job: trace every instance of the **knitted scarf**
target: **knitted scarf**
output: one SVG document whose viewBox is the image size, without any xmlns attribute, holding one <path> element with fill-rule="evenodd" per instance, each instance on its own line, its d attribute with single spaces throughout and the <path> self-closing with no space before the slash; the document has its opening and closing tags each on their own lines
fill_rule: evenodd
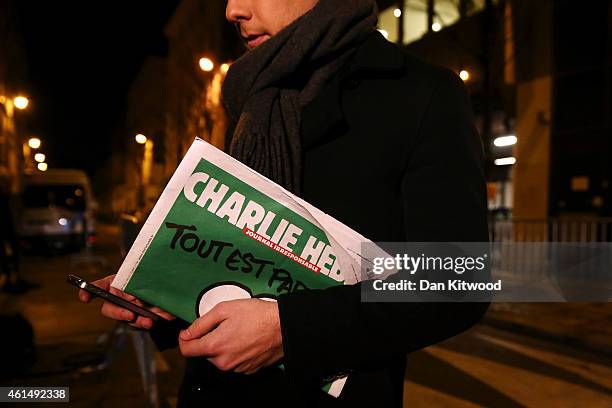
<svg viewBox="0 0 612 408">
<path fill-rule="evenodd" d="M 230 155 L 296 194 L 300 194 L 302 165 L 302 154 L 300 138 L 300 116 L 302 108 L 315 97 L 337 72 L 369 34 L 374 31 L 377 23 L 377 8 L 374 0 L 320 0 L 312 9 L 263 43 L 245 54 L 232 65 L 223 84 L 222 96 L 230 118 L 237 123 L 229 147 Z"/>
</svg>

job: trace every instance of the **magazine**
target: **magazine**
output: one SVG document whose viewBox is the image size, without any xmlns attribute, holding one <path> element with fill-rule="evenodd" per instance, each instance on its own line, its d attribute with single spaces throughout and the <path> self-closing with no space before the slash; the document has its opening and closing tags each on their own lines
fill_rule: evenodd
<svg viewBox="0 0 612 408">
<path fill-rule="evenodd" d="M 201 139 L 196 138 L 163 192 L 128 253 L 111 285 L 189 322 L 193 322 L 221 301 L 254 297 L 274 302 L 279 295 L 304 290 L 358 283 L 361 275 L 361 246 L 368 239 Z M 324 386 L 324 390 L 335 397 L 339 395 L 346 380 L 344 376 Z"/>
</svg>

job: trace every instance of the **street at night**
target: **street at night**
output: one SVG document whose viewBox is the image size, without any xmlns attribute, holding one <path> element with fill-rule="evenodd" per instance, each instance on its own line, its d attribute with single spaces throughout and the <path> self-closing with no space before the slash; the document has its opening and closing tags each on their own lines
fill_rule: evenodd
<svg viewBox="0 0 612 408">
<path fill-rule="evenodd" d="M 89 2 L 0 1 L 0 407 L 63 406 L 86 408 L 243 408 L 612 407 L 612 0 L 581 2 L 566 0 L 144 0 Z"/>
<path fill-rule="evenodd" d="M 612 313 L 607 305 L 585 304 L 576 309 L 564 304 L 541 304 L 538 313 L 546 313 L 547 321 L 556 320 L 556 324 L 537 323 L 539 319 L 521 304 L 505 304 L 489 313 L 489 317 L 468 332 L 440 344 L 409 355 L 405 383 L 405 405 L 413 407 L 447 406 L 452 407 L 491 406 L 501 407 L 544 406 L 553 399 L 558 407 L 608 407 L 612 402 L 612 334 L 609 330 Z M 22 277 L 34 286 L 22 295 L 0 294 L 1 309 L 23 314 L 32 323 L 35 333 L 37 359 L 30 373 L 10 380 L 9 385 L 71 386 L 71 407 L 146 407 L 140 371 L 132 339 L 127 333 L 124 338 L 108 346 L 103 335 L 109 335 L 118 325 L 99 315 L 99 300 L 85 306 L 77 301 L 76 290 L 65 282 L 66 271 L 76 273 L 88 280 L 98 279 L 116 271 L 120 261 L 119 228 L 112 225 L 100 225 L 98 242 L 83 252 L 62 254 L 52 257 L 42 254 L 24 258 Z M 184 362 L 176 349 L 155 354 L 161 406 L 170 407 L 176 405 L 176 390 L 180 383 Z M 111 358 L 108 367 L 100 371 L 90 372 L 84 366 L 99 364 L 102 358 Z M 582 333 L 590 337 L 591 343 L 575 344 L 567 340 Z M 569 311 L 593 315 L 588 323 L 580 321 L 579 316 L 567 316 Z M 506 329 L 499 329 L 503 322 L 507 323 Z"/>
</svg>

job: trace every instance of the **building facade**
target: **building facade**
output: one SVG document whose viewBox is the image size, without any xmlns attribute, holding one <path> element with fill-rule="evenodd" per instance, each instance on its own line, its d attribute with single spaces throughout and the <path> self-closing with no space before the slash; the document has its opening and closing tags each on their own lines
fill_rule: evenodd
<svg viewBox="0 0 612 408">
<path fill-rule="evenodd" d="M 436 64 L 448 67 L 462 76 L 469 90 L 486 154 L 491 208 L 511 211 L 517 220 L 545 220 L 550 217 L 590 219 L 610 216 L 612 201 L 610 195 L 611 159 L 611 110 L 612 1 L 606 0 L 581 4 L 566 0 L 503 0 L 495 1 L 405 0 L 389 4 L 381 11 L 380 28 L 390 40 L 404 44 L 411 53 Z M 512 144 L 504 146 L 498 137 L 512 136 Z"/>
<path fill-rule="evenodd" d="M 14 97 L 25 94 L 26 83 L 25 79 L 26 65 L 22 39 L 18 25 L 19 20 L 16 16 L 17 12 L 13 2 L 4 0 L 0 5 L 0 181 L 2 188 L 13 194 L 19 192 L 21 176 L 24 169 L 24 154 L 23 150 L 25 138 L 24 132 L 26 112 L 19 111 L 14 104 Z"/>
<path fill-rule="evenodd" d="M 114 157 L 115 162 L 120 162 L 121 183 L 113 191 L 113 209 L 116 213 L 150 209 L 196 136 L 205 140 L 223 149 L 227 121 L 221 98 L 221 87 L 227 68 L 243 51 L 242 45 L 235 31 L 225 20 L 225 5 L 221 2 L 205 2 L 194 0 L 181 1 L 164 29 L 168 44 L 167 56 L 147 58 L 129 90 L 123 140 L 115 150 Z M 136 134 L 146 135 L 147 141 L 141 145 L 135 141 Z M 119 166 L 111 166 L 116 170 Z"/>
</svg>

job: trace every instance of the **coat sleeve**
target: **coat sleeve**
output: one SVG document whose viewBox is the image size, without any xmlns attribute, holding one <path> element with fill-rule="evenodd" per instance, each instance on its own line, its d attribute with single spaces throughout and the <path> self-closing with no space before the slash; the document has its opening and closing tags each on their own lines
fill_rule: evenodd
<svg viewBox="0 0 612 408">
<path fill-rule="evenodd" d="M 280 296 L 278 301 L 287 375 L 304 380 L 320 379 L 357 371 L 380 368 L 394 358 L 404 358 L 407 353 L 424 348 L 465 331 L 480 320 L 488 308 L 488 303 L 361 303 L 361 284 L 349 286 L 341 286 L 320 290 L 307 290 Z M 486 187 L 483 175 L 482 144 L 474 126 L 468 95 L 462 81 L 453 73 L 444 69 L 440 75 L 423 117 L 418 137 L 403 176 L 401 189 L 406 237 L 407 242 L 488 242 Z"/>
<path fill-rule="evenodd" d="M 172 348 L 178 347 L 178 340 L 179 332 L 189 326 L 189 323 L 177 318 L 169 321 L 163 319 L 156 323 L 154 325 L 149 331 L 150 336 L 157 348 L 161 351 Z"/>
</svg>

